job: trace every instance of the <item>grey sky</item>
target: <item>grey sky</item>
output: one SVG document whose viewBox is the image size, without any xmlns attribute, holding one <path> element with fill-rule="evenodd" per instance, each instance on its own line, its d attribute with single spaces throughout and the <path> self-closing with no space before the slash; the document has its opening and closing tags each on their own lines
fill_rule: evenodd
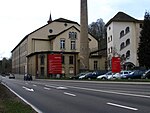
<svg viewBox="0 0 150 113">
<path fill-rule="evenodd" d="M 64 18 L 78 22 L 80 25 L 80 0 L 2 0 L 0 4 L 0 57 L 5 57 L 9 58 L 11 55 L 11 51 L 26 35 L 42 26 L 46 24 L 49 17 L 50 13 L 51 12 L 53 20 L 59 18 Z M 150 10 L 149 5 L 150 5 L 150 1 L 148 0 L 123 0 L 125 1 L 119 0 L 88 0 L 88 14 L 89 24 L 96 21 L 97 19 L 102 18 L 105 23 L 107 23 L 109 19 L 111 19 L 117 12 L 122 11 L 138 19 L 143 19 L 145 11 L 149 11 Z"/>
</svg>

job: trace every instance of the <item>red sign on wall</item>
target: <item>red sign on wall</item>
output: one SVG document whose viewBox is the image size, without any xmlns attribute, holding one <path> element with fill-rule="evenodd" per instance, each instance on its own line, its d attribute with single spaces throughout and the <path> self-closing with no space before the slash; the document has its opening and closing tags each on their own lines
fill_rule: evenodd
<svg viewBox="0 0 150 113">
<path fill-rule="evenodd" d="M 112 72 L 115 73 L 119 73 L 121 70 L 121 63 L 120 65 L 121 60 L 120 57 L 112 57 Z"/>
<path fill-rule="evenodd" d="M 48 54 L 48 73 L 51 74 L 62 74 L 62 59 L 61 54 Z"/>
</svg>

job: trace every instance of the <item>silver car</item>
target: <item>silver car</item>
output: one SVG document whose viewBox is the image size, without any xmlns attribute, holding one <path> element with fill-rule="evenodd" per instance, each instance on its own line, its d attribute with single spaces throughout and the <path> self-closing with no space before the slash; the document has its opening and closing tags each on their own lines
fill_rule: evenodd
<svg viewBox="0 0 150 113">
<path fill-rule="evenodd" d="M 113 73 L 110 71 L 106 73 L 106 74 L 98 76 L 97 79 L 107 80 L 113 77 Z"/>
</svg>

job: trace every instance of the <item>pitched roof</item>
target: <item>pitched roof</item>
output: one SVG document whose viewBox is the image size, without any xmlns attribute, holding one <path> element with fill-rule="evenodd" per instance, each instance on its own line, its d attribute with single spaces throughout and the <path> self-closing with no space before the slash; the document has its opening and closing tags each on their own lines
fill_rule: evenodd
<svg viewBox="0 0 150 113">
<path fill-rule="evenodd" d="M 76 29 L 79 33 L 80 31 L 80 30 L 74 26 L 72 26 L 68 28 L 59 33 L 55 35 L 50 35 L 48 36 L 50 40 L 52 40 L 56 38 L 58 36 L 72 28 Z M 89 33 L 87 34 L 89 34 L 93 37 L 96 38 L 94 36 Z M 87 39 L 92 40 L 90 38 Z"/>
<path fill-rule="evenodd" d="M 62 18 L 60 18 L 53 21 L 58 22 L 63 22 L 70 23 L 79 24 L 77 22 L 69 20 Z"/>
<path fill-rule="evenodd" d="M 78 31 L 80 32 L 79 29 L 78 29 L 74 26 L 72 26 L 68 28 L 59 33 L 55 35 L 50 35 L 48 36 L 50 40 L 56 39 L 55 38 L 68 30 L 72 28 L 74 28 Z"/>
<path fill-rule="evenodd" d="M 115 16 L 108 21 L 106 25 L 107 26 L 112 22 L 135 22 L 140 21 L 130 16 L 123 12 L 118 12 Z"/>
<path fill-rule="evenodd" d="M 62 18 L 58 18 L 60 19 L 57 19 L 41 27 L 26 35 L 18 44 L 11 52 L 13 52 L 25 39 L 29 37 L 28 36 L 43 28 L 52 23 L 53 22 L 62 22 L 69 23 L 78 24 L 79 25 L 77 22 L 69 20 Z"/>
</svg>

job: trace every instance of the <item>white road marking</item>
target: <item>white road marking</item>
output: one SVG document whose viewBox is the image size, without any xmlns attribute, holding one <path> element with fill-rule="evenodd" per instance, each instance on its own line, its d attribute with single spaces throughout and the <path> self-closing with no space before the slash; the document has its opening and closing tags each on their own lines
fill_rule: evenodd
<svg viewBox="0 0 150 113">
<path fill-rule="evenodd" d="M 58 87 L 55 89 L 63 89 L 61 90 L 65 89 L 69 89 L 65 87 Z"/>
<path fill-rule="evenodd" d="M 65 92 L 63 93 L 66 95 L 67 95 L 75 97 L 76 95 L 71 93 Z"/>
<path fill-rule="evenodd" d="M 113 103 L 106 103 L 109 105 L 118 107 L 127 109 L 135 111 L 139 110 L 136 108 L 126 106 Z"/>
<path fill-rule="evenodd" d="M 50 88 L 44 87 L 44 89 L 48 90 L 52 90 Z"/>
<path fill-rule="evenodd" d="M 50 85 L 45 85 L 46 87 L 55 88 L 56 89 L 58 87 Z"/>
<path fill-rule="evenodd" d="M 139 97 L 146 98 L 150 98 L 150 96 L 146 95 L 134 94 L 128 93 L 124 93 L 112 91 L 102 90 L 95 89 L 87 88 L 78 87 L 70 86 L 64 86 L 66 87 L 78 89 L 86 90 L 91 91 L 100 92 L 112 94 L 123 95 L 128 96 Z"/>
<path fill-rule="evenodd" d="M 46 85 L 44 86 L 56 89 L 64 90 L 65 89 L 69 89 L 67 87 L 59 86 Z"/>
<path fill-rule="evenodd" d="M 38 86 L 34 84 L 33 86 L 35 87 Z"/>
<path fill-rule="evenodd" d="M 33 92 L 34 90 L 23 86 L 22 88 L 23 88 L 28 91 Z"/>
</svg>

